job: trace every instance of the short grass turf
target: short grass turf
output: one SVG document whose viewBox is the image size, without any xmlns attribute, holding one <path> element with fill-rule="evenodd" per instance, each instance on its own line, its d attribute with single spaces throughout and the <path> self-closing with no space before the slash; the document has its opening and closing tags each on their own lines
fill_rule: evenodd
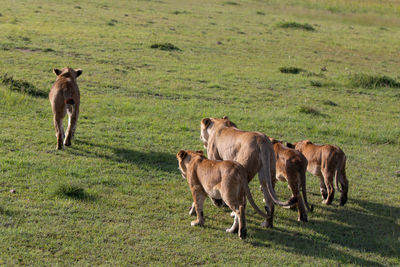
<svg viewBox="0 0 400 267">
<path fill-rule="evenodd" d="M 360 0 L 236 1 L 12 1 L 2 0 L 0 8 L 0 265 L 33 265 L 37 266 L 72 265 L 265 265 L 269 266 L 302 265 L 400 266 L 400 188 L 399 184 L 400 100 L 399 73 L 400 3 L 396 1 Z M 338 207 L 338 193 L 331 207 L 321 204 L 318 178 L 307 174 L 308 200 L 316 206 L 307 223 L 298 223 L 296 212 L 276 207 L 274 229 L 265 229 L 260 226 L 262 219 L 249 205 L 247 210 L 248 236 L 246 242 L 224 231 L 232 222 L 227 209 L 217 209 L 207 200 L 205 204 L 206 226 L 191 228 L 188 212 L 191 196 L 186 181 L 181 178 L 175 156 L 179 149 L 202 149 L 199 130 L 200 120 L 205 117 L 218 117 L 228 115 L 241 129 L 261 131 L 270 136 L 292 142 L 303 139 L 339 145 L 347 155 L 347 173 L 350 184 L 348 205 Z M 43 92 L 47 93 L 55 79 L 52 69 L 66 66 L 84 69 L 78 80 L 81 91 L 81 113 L 72 147 L 57 152 L 50 105 Z M 262 206 L 257 177 L 249 184 L 257 203 Z M 284 183 L 278 182 L 276 188 L 280 199 L 286 199 L 291 195 Z M 298 27 L 279 27 L 288 23 L 292 25 L 309 25 L 315 30 L 306 31 Z M 384 77 L 392 83 L 381 83 L 367 77 Z M 299 73 L 283 72 L 279 69 L 301 69 Z M 360 83 L 354 83 L 354 77 L 362 79 Z"/>
</svg>

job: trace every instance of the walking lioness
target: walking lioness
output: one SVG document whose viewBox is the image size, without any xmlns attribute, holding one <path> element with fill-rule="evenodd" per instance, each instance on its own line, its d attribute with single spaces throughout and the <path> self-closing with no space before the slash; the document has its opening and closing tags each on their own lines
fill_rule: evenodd
<svg viewBox="0 0 400 267">
<path fill-rule="evenodd" d="M 308 161 L 300 152 L 294 149 L 284 146 L 281 141 L 277 140 L 273 138 L 270 138 L 271 143 L 272 142 L 275 153 L 276 159 L 276 178 L 281 181 L 288 181 L 288 186 L 292 193 L 298 200 L 297 204 L 298 212 L 298 221 L 308 222 L 307 214 L 305 208 L 306 207 L 308 211 L 313 211 L 313 206 L 309 206 L 307 198 L 306 185 L 306 173 Z M 300 191 L 302 194 L 301 196 Z"/>
<path fill-rule="evenodd" d="M 233 233 L 238 232 L 239 237 L 242 239 L 246 238 L 246 224 L 245 215 L 246 195 L 253 208 L 262 216 L 266 218 L 268 217 L 260 210 L 254 202 L 248 186 L 248 180 L 246 171 L 239 163 L 232 161 L 221 161 L 209 160 L 204 156 L 202 151 L 197 151 L 181 150 L 177 153 L 177 157 L 179 164 L 179 168 L 183 177 L 187 179 L 192 195 L 197 216 L 197 220 L 191 222 L 191 226 L 204 225 L 203 202 L 208 195 L 216 206 L 222 206 L 222 200 L 235 214 L 234 222 L 231 228 L 225 231 Z"/>
<path fill-rule="evenodd" d="M 346 161 L 345 153 L 337 146 L 333 145 L 317 145 L 308 140 L 304 140 L 293 144 L 288 143 L 287 145 L 299 151 L 307 158 L 308 162 L 307 171 L 319 177 L 320 179 L 320 189 L 325 205 L 330 205 L 334 198 L 334 190 L 333 179 L 335 178 L 336 187 L 339 192 L 341 192 L 340 205 L 343 206 L 347 202 L 348 186 L 348 182 L 345 171 Z M 341 190 L 339 187 L 339 182 L 341 186 Z"/>
<path fill-rule="evenodd" d="M 271 142 L 263 133 L 257 132 L 251 132 L 239 130 L 227 117 L 223 118 L 204 118 L 201 122 L 201 139 L 207 150 L 208 157 L 213 160 L 231 160 L 239 162 L 245 169 L 247 173 L 248 183 L 258 173 L 260 184 L 263 190 L 264 198 L 266 202 L 266 210 L 268 214 L 268 219 L 262 225 L 268 227 L 273 227 L 274 203 L 283 206 L 290 206 L 298 202 L 295 196 L 288 201 L 284 202 L 279 201 L 276 195 L 274 188 L 276 182 L 275 173 L 276 175 L 275 164 L 275 154 Z"/>
<path fill-rule="evenodd" d="M 52 107 L 54 126 L 56 131 L 57 143 L 57 149 L 63 149 L 63 144 L 70 147 L 71 143 L 71 139 L 75 132 L 79 112 L 80 98 L 80 94 L 76 79 L 78 77 L 82 74 L 82 70 L 80 69 L 75 70 L 71 68 L 63 68 L 62 70 L 54 69 L 53 71 L 57 76 L 56 82 L 53 85 L 49 94 L 49 99 Z M 65 139 L 64 138 L 63 120 L 66 114 L 68 112 L 69 119 Z"/>
</svg>

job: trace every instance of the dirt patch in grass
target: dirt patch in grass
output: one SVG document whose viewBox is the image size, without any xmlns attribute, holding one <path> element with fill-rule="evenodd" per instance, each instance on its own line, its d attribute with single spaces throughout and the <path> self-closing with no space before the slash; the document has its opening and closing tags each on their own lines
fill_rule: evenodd
<svg viewBox="0 0 400 267">
<path fill-rule="evenodd" d="M 34 48 L 20 47 L 16 47 L 15 50 L 26 53 L 31 53 L 40 52 L 40 49 Z"/>
<path fill-rule="evenodd" d="M 24 93 L 37 97 L 46 98 L 48 95 L 48 93 L 40 90 L 38 89 L 32 84 L 26 81 L 22 80 L 17 80 L 12 77 L 14 76 L 9 76 L 7 73 L 1 76 L 0 77 L 0 83 L 7 86 L 10 90 L 22 93 Z"/>
<path fill-rule="evenodd" d="M 43 52 L 47 53 L 50 52 L 57 52 L 54 49 L 50 48 L 36 48 L 20 47 L 15 47 L 15 50 L 26 53 L 30 53 Z"/>
<path fill-rule="evenodd" d="M 158 49 L 166 51 L 181 51 L 181 49 L 174 45 L 170 43 L 159 43 L 151 45 L 151 48 L 154 49 Z"/>
<path fill-rule="evenodd" d="M 75 184 L 63 183 L 57 185 L 54 191 L 54 195 L 55 195 L 62 198 L 70 198 L 80 200 L 95 200 L 95 196 L 91 194 L 90 194 L 81 186 Z"/>
<path fill-rule="evenodd" d="M 281 22 L 280 24 L 279 22 L 277 26 L 280 28 L 283 28 L 298 29 L 309 31 L 315 31 L 315 28 L 311 25 L 307 23 L 301 24 L 302 23 L 292 22 Z"/>
<path fill-rule="evenodd" d="M 303 72 L 306 70 L 296 67 L 282 67 L 278 69 L 281 71 L 279 72 L 290 74 L 300 74 L 298 73 Z"/>
<path fill-rule="evenodd" d="M 392 78 L 384 75 L 372 75 L 360 73 L 361 74 L 356 74 L 350 75 L 348 79 L 351 86 L 355 87 L 370 88 L 389 87 L 396 88 L 400 88 L 400 82 L 399 82 Z"/>
</svg>

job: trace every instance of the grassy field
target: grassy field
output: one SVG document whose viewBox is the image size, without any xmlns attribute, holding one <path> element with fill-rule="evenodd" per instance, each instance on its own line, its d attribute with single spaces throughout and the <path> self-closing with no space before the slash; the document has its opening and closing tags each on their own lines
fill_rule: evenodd
<svg viewBox="0 0 400 267">
<path fill-rule="evenodd" d="M 400 266 L 400 173 L 400 95 L 400 0 L 302 0 L 180 1 L 176 0 L 148 1 L 28 1 L 0 0 L 0 265 L 30 265 L 41 266 L 68 265 L 262 265 L 266 266 L 309 265 L 316 266 L 352 265 Z M 247 210 L 248 239 L 244 241 L 224 231 L 232 222 L 228 210 L 215 208 L 208 200 L 205 204 L 206 226 L 201 228 L 191 228 L 188 212 L 191 196 L 187 182 L 181 178 L 175 156 L 180 149 L 203 149 L 199 138 L 200 120 L 205 117 L 221 117 L 226 115 L 242 129 L 262 131 L 270 136 L 293 142 L 302 139 L 339 145 L 347 155 L 347 174 L 350 184 L 348 205 L 339 208 L 338 194 L 332 205 L 327 207 L 321 203 L 318 178 L 307 173 L 309 202 L 316 206 L 307 223 L 296 222 L 297 212 L 276 207 L 274 229 L 265 229 L 260 226 L 262 219 L 249 205 Z M 84 69 L 78 80 L 81 92 L 81 111 L 73 146 L 57 152 L 48 93 L 55 78 L 52 69 L 67 66 Z M 285 183 L 278 183 L 276 189 L 281 200 L 291 195 Z M 250 184 L 256 202 L 262 206 L 256 177 Z"/>
</svg>

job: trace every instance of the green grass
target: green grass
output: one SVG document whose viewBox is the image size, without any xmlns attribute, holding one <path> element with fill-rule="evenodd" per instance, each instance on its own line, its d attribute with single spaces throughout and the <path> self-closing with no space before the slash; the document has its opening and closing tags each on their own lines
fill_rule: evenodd
<svg viewBox="0 0 400 267">
<path fill-rule="evenodd" d="M 399 152 L 400 148 L 400 92 L 396 86 L 381 85 L 369 87 L 350 84 L 349 79 L 356 73 L 399 80 L 398 40 L 400 23 L 398 3 L 393 1 L 357 0 L 234 1 L 238 5 L 212 1 L 32 1 L 26 2 L 5 0 L 0 4 L 0 76 L 12 77 L 17 90 L 10 90 L 10 83 L 0 83 L 0 265 L 70 266 L 95 265 L 227 265 L 400 266 Z M 281 140 L 292 142 L 304 139 L 339 145 L 347 155 L 347 175 L 350 182 L 349 200 L 345 207 L 339 207 L 337 193 L 332 206 L 326 207 L 321 202 L 318 178 L 307 173 L 308 199 L 316 208 L 308 215 L 309 223 L 298 223 L 296 212 L 276 207 L 275 229 L 264 229 L 259 225 L 262 220 L 248 204 L 247 213 L 248 240 L 244 241 L 224 231 L 232 222 L 228 210 L 215 208 L 208 200 L 205 204 L 206 225 L 201 228 L 191 228 L 188 208 L 192 201 L 187 182 L 181 178 L 175 155 L 181 149 L 202 149 L 199 130 L 200 120 L 205 117 L 221 117 L 226 115 L 242 129 L 260 131 Z M 56 77 L 50 70 L 67 66 L 84 69 L 78 80 L 81 91 L 81 110 L 76 134 L 71 146 L 57 152 L 50 103 L 46 97 L 37 97 L 25 89 L 48 93 Z M 308 22 L 316 31 L 292 30 L 275 27 L 281 21 Z M 263 205 L 257 177 L 249 184 L 258 206 Z M 278 70 L 283 66 L 298 66 L 305 70 L 299 75 L 289 75 Z M 276 188 L 279 199 L 288 199 L 290 194 L 285 183 L 278 182 Z M 181 51 L 152 50 L 152 45 L 171 43 Z M 311 81 L 319 81 L 322 86 L 313 86 Z M 316 110 L 322 115 L 313 115 L 312 110 Z"/>
</svg>

